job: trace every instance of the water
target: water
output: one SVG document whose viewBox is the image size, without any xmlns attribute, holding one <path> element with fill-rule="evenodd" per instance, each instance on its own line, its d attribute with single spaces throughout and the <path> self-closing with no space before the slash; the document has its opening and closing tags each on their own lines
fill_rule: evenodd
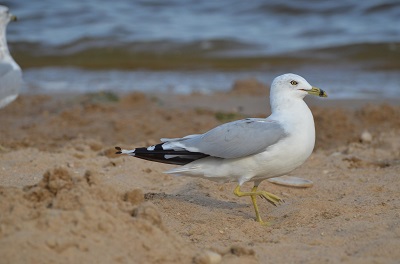
<svg viewBox="0 0 400 264">
<path fill-rule="evenodd" d="M 281 73 L 292 72 L 301 74 L 315 84 L 327 89 L 332 97 L 400 97 L 400 1 L 393 0 L 335 1 L 298 0 L 288 1 L 277 0 L 269 1 L 196 1 L 192 0 L 140 1 L 71 0 L 67 1 L 44 0 L 38 1 L 13 0 L 0 2 L 10 7 L 12 13 L 16 14 L 21 21 L 8 26 L 8 40 L 14 57 L 24 70 L 26 83 L 25 92 L 84 92 L 108 89 L 120 92 L 127 92 L 132 90 L 189 93 L 194 91 L 207 92 L 228 90 L 236 79 L 254 77 L 269 84 L 274 76 Z"/>
</svg>

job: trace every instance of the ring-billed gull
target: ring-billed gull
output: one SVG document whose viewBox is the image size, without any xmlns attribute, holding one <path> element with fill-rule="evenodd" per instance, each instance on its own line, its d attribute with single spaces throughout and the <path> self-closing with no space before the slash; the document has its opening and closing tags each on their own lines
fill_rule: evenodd
<svg viewBox="0 0 400 264">
<path fill-rule="evenodd" d="M 233 193 L 239 197 L 250 196 L 252 201 L 258 222 L 264 223 L 261 218 L 256 200 L 258 195 L 274 205 L 278 204 L 284 200 L 273 194 L 257 190 L 261 181 L 270 178 L 285 175 L 304 163 L 313 151 L 315 140 L 315 129 L 312 113 L 303 99 L 308 94 L 327 98 L 325 91 L 312 86 L 302 77 L 295 74 L 288 73 L 275 78 L 270 88 L 270 99 L 272 114 L 266 118 L 248 118 L 223 124 L 203 134 L 190 135 L 182 138 L 161 139 L 162 143 L 145 148 L 138 148 L 131 150 L 126 150 L 116 147 L 118 154 L 126 154 L 147 160 L 171 164 L 184 165 L 166 172 L 177 175 L 200 177 L 220 182 L 239 182 Z M 248 181 L 254 181 L 254 186 L 250 192 L 244 192 L 240 190 L 242 184 Z"/>
<path fill-rule="evenodd" d="M 22 84 L 21 70 L 17 63 L 12 58 L 8 49 L 6 38 L 6 29 L 8 22 L 16 20 L 16 16 L 10 14 L 8 8 L 0 5 L 0 108 L 3 108 L 17 98 L 19 90 Z"/>
</svg>

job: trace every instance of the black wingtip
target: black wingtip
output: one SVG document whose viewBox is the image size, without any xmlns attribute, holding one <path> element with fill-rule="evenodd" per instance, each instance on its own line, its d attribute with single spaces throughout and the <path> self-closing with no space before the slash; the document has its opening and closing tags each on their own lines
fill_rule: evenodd
<svg viewBox="0 0 400 264">
<path fill-rule="evenodd" d="M 116 145 L 115 149 L 118 150 L 115 154 L 122 154 L 121 148 L 117 146 Z"/>
</svg>

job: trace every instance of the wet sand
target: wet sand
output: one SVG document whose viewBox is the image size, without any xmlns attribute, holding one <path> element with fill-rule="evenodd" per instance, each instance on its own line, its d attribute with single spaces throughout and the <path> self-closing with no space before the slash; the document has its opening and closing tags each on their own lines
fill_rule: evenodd
<svg viewBox="0 0 400 264">
<path fill-rule="evenodd" d="M 232 194 L 235 183 L 221 184 L 202 179 L 179 177 L 163 174 L 171 165 L 159 164 L 114 154 L 114 146 L 130 148 L 156 143 L 162 137 L 176 137 L 203 132 L 221 123 L 246 117 L 263 117 L 269 113 L 264 87 L 257 87 L 249 92 L 239 86 L 230 92 L 207 95 L 171 95 L 134 93 L 117 97 L 107 94 L 75 95 L 62 96 L 22 95 L 12 104 L 0 111 L 0 254 L 4 263 L 72 263 L 220 263 L 250 263 L 396 263 L 400 258 L 400 121 L 400 100 L 380 101 L 336 101 L 308 100 L 315 117 L 317 136 L 315 151 L 305 164 L 289 174 L 314 181 L 312 188 L 291 188 L 263 182 L 260 187 L 284 198 L 286 202 L 278 207 L 259 201 L 262 217 L 272 223 L 267 228 L 254 221 L 254 212 L 249 198 L 239 198 Z M 248 183 L 244 188 L 253 186 Z"/>
</svg>

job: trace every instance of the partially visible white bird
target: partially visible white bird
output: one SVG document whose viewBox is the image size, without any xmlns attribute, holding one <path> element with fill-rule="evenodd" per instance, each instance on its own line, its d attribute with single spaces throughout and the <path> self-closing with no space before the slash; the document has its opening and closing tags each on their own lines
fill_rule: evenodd
<svg viewBox="0 0 400 264">
<path fill-rule="evenodd" d="M 270 97 L 272 114 L 266 118 L 249 118 L 228 123 L 219 126 L 203 134 L 191 135 L 182 138 L 166 139 L 161 139 L 162 143 L 145 148 L 138 148 L 126 151 L 116 146 L 117 154 L 125 154 L 152 161 L 181 165 L 184 166 L 167 171 L 172 174 L 199 177 L 221 182 L 228 182 L 235 181 L 239 183 L 233 192 L 237 197 L 250 196 L 255 210 L 257 221 L 263 223 L 257 206 L 256 197 L 260 196 L 276 206 L 283 200 L 275 195 L 267 192 L 257 190 L 259 183 L 266 179 L 285 175 L 304 163 L 313 151 L 315 140 L 315 129 L 312 113 L 303 99 L 308 94 L 324 97 L 328 97 L 323 90 L 311 86 L 303 77 L 293 74 L 285 74 L 275 78 L 271 86 Z M 254 186 L 250 192 L 243 192 L 239 189 L 243 183 L 249 181 L 254 181 Z"/>
<path fill-rule="evenodd" d="M 16 99 L 18 95 L 20 88 L 22 84 L 22 74 L 21 69 L 11 56 L 7 45 L 6 34 L 6 27 L 10 21 L 16 21 L 16 16 L 10 14 L 8 8 L 0 5 L 0 108 L 4 107 Z"/>
</svg>

